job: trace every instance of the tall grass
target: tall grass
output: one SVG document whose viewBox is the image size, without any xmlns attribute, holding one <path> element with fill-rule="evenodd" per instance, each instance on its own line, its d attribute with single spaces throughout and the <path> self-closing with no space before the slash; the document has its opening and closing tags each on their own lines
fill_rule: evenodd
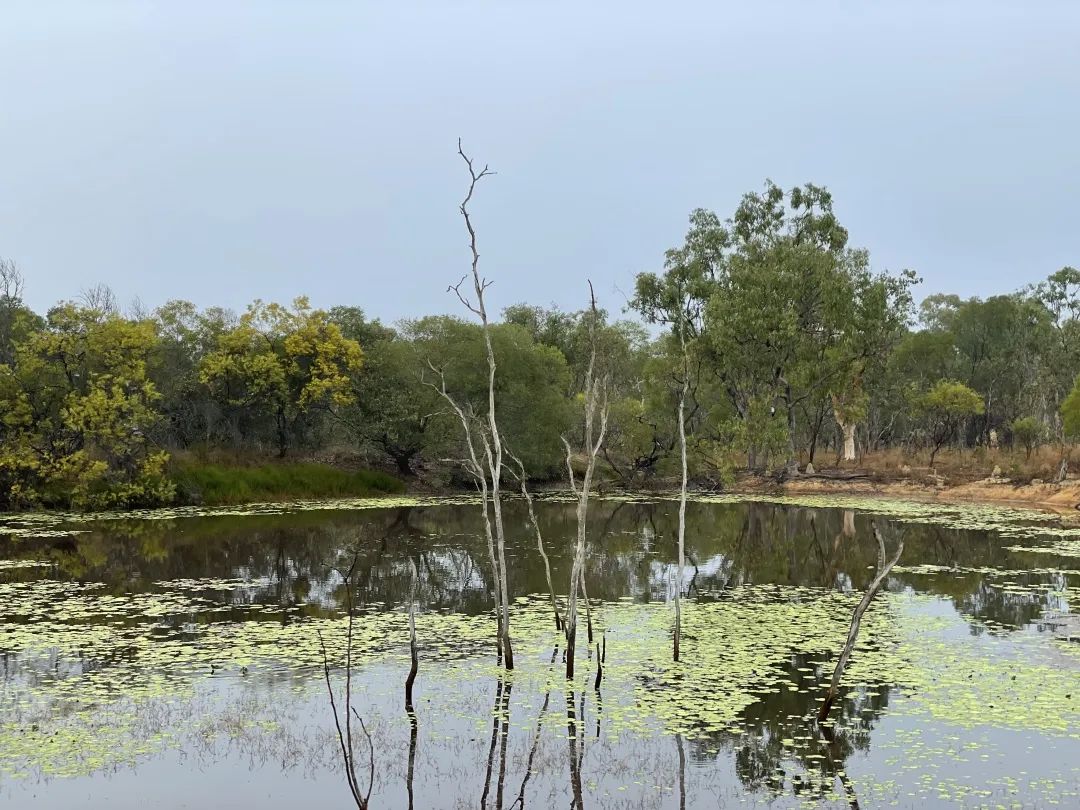
<svg viewBox="0 0 1080 810">
<path fill-rule="evenodd" d="M 172 464 L 171 477 L 176 482 L 178 501 L 208 505 L 230 505 L 251 502 L 315 498 L 360 497 L 396 494 L 404 491 L 405 484 L 395 477 L 378 471 L 364 470 L 350 471 L 315 463 L 278 463 L 247 466 L 232 466 L 185 461 Z"/>
</svg>

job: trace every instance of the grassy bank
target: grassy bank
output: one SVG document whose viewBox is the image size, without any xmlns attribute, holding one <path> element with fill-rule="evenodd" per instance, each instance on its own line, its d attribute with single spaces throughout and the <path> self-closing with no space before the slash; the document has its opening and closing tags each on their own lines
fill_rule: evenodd
<svg viewBox="0 0 1080 810">
<path fill-rule="evenodd" d="M 178 502 L 208 505 L 230 505 L 262 501 L 380 496 L 404 492 L 405 486 L 402 481 L 386 473 L 368 470 L 346 470 L 317 463 L 287 462 L 240 466 L 184 461 L 171 465 L 170 476 L 177 486 Z"/>
</svg>

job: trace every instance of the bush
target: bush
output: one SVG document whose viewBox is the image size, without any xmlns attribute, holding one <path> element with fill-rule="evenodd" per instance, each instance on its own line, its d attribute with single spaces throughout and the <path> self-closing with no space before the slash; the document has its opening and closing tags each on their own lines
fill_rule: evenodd
<svg viewBox="0 0 1080 810">
<path fill-rule="evenodd" d="M 1026 449 L 1027 458 L 1031 457 L 1032 453 L 1041 443 L 1045 435 L 1044 426 L 1036 419 L 1032 417 L 1023 417 L 1015 420 L 1011 426 L 1014 440 Z"/>
</svg>

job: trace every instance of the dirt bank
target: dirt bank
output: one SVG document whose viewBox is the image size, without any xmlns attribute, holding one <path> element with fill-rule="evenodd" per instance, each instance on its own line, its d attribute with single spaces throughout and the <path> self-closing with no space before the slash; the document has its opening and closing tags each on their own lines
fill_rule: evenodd
<svg viewBox="0 0 1080 810">
<path fill-rule="evenodd" d="M 888 497 L 925 501 L 1009 503 L 1077 515 L 1080 508 L 1080 480 L 1068 480 L 1062 484 L 1034 483 L 1018 485 L 1006 480 L 988 479 L 951 485 L 938 485 L 912 480 L 881 481 L 872 479 L 836 480 L 809 477 L 792 479 L 780 485 L 760 479 L 746 479 L 734 487 L 735 491 L 758 492 L 767 490 L 787 494 L 837 494 Z"/>
</svg>

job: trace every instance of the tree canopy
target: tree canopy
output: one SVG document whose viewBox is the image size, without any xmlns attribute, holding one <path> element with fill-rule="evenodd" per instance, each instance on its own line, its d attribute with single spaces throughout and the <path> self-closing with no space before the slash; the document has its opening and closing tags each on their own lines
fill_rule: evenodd
<svg viewBox="0 0 1080 810">
<path fill-rule="evenodd" d="M 499 423 L 507 446 L 536 478 L 557 480 L 564 469 L 562 438 L 578 441 L 580 398 L 595 338 L 597 373 L 607 382 L 608 424 L 599 474 L 630 487 L 672 477 L 677 466 L 679 401 L 683 401 L 690 474 L 703 483 L 722 485 L 739 469 L 788 472 L 830 450 L 839 461 L 893 446 L 935 457 L 942 447 L 1015 443 L 1030 454 L 1041 444 L 1080 437 L 1080 270 L 1065 266 L 1025 289 L 984 299 L 937 293 L 914 305 L 915 273 L 874 269 L 868 251 L 855 245 L 827 188 L 809 183 L 787 189 L 768 183 L 744 196 L 728 217 L 701 208 L 690 213 L 687 232 L 655 271 L 638 273 L 625 312 L 575 311 L 511 302 L 491 324 Z M 168 458 L 179 453 L 341 458 L 442 484 L 469 480 L 448 460 L 462 457 L 460 429 L 435 383 L 441 384 L 478 419 L 486 418 L 489 369 L 482 326 L 441 314 L 385 326 L 352 303 L 319 310 L 302 297 L 287 305 L 255 300 L 243 313 L 171 300 L 150 313 L 137 306 L 125 312 L 109 289 L 99 285 L 38 315 L 23 303 L 24 279 L 15 264 L 0 260 L 0 479 L 3 507 L 41 504 L 98 507 L 163 503 L 173 497 Z"/>
</svg>

